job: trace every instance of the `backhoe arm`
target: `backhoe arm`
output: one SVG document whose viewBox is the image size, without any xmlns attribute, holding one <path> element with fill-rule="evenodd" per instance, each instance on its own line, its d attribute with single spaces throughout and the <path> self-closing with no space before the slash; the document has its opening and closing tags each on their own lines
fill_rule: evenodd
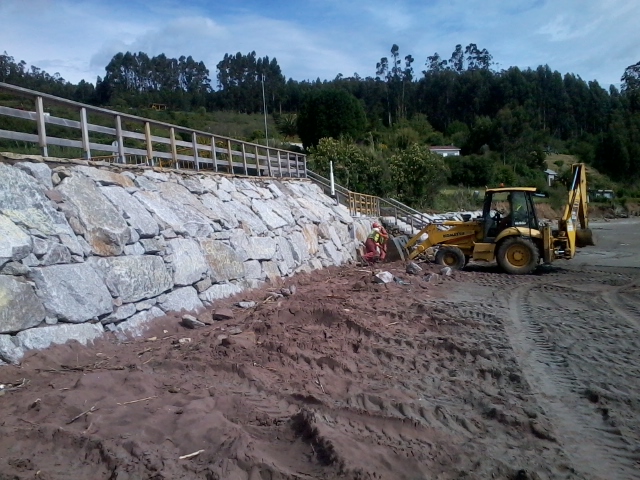
<svg viewBox="0 0 640 480">
<path fill-rule="evenodd" d="M 568 203 L 566 204 L 562 218 L 562 221 L 567 222 L 570 220 L 578 221 L 581 229 L 588 229 L 588 209 L 587 190 L 586 169 L 584 164 L 572 164 L 572 184 L 569 193 Z"/>
<path fill-rule="evenodd" d="M 586 168 L 584 164 L 580 163 L 572 165 L 572 183 L 569 190 L 568 200 L 559 223 L 559 238 L 564 238 L 566 242 L 565 252 L 566 258 L 573 258 L 576 251 L 576 247 L 582 247 L 594 245 L 592 233 L 588 226 L 588 205 L 586 172 Z"/>
</svg>

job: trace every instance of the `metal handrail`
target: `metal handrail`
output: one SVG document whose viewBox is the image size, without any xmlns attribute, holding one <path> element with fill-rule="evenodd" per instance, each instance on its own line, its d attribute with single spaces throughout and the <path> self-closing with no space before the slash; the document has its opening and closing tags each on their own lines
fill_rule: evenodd
<svg viewBox="0 0 640 480">
<path fill-rule="evenodd" d="M 402 203 L 392 198 L 385 198 L 354 192 L 334 182 L 334 189 L 338 202 L 346 206 L 349 210 L 351 215 L 357 214 L 376 217 L 384 216 L 382 211 L 390 209 L 397 225 L 399 220 L 409 224 L 412 229 L 421 229 L 429 223 L 431 223 L 431 219 L 425 214 Z M 310 170 L 307 170 L 307 177 L 323 188 L 326 193 L 331 191 L 331 184 L 330 180 Z"/>
<path fill-rule="evenodd" d="M 160 161 L 169 163 L 172 168 L 195 170 L 205 169 L 250 175 L 306 178 L 306 155 L 300 153 L 239 140 L 177 125 L 93 106 L 0 82 L 0 91 L 7 91 L 18 96 L 27 97 L 35 101 L 35 112 L 0 105 L 0 116 L 12 117 L 36 122 L 37 134 L 0 129 L 0 138 L 38 144 L 44 157 L 48 155 L 48 146 L 55 145 L 80 150 L 84 159 L 96 158 L 95 152 L 106 152 L 116 157 L 119 163 L 126 163 L 131 156 L 146 157 L 146 164 L 153 166 Z M 75 120 L 52 115 L 43 111 L 45 102 L 60 105 L 75 111 L 78 116 Z M 76 138 L 59 138 L 46 133 L 48 123 L 79 131 Z M 110 118 L 113 122 L 112 126 L 88 123 L 88 113 Z M 116 141 L 111 144 L 100 143 L 91 139 L 90 132 L 106 135 Z M 125 121 L 142 126 L 142 130 L 126 130 Z M 176 133 L 187 134 L 188 140 L 181 139 Z M 156 131 L 152 134 L 152 128 L 169 135 L 163 136 Z"/>
</svg>

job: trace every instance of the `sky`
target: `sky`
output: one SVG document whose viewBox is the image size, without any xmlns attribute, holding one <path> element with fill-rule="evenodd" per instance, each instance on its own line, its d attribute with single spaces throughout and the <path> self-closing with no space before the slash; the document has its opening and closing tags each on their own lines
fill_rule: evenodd
<svg viewBox="0 0 640 480">
<path fill-rule="evenodd" d="M 547 64 L 562 73 L 574 73 L 587 81 L 596 80 L 606 89 L 611 84 L 618 86 L 625 68 L 640 61 L 640 1 L 634 0 L 226 0 L 0 0 L 0 51 L 76 83 L 82 79 L 94 83 L 115 53 L 143 51 L 151 56 L 163 53 L 170 57 L 191 56 L 207 65 L 214 85 L 217 63 L 227 54 L 256 52 L 259 57 L 276 58 L 285 76 L 297 80 L 333 79 L 338 75 L 375 76 L 375 64 L 388 55 L 393 44 L 399 45 L 401 56 L 413 55 L 415 74 L 420 74 L 428 57 L 436 52 L 448 60 L 457 43 L 463 46 L 474 43 L 492 53 L 497 70 L 514 66 L 524 68 Z"/>
</svg>

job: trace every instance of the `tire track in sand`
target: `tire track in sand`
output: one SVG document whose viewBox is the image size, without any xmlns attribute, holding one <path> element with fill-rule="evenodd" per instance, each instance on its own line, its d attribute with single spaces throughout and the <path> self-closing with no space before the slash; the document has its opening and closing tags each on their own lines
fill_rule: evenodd
<svg viewBox="0 0 640 480">
<path fill-rule="evenodd" d="M 589 294 L 563 289 L 556 291 L 538 287 L 514 289 L 509 298 L 512 322 L 506 326 L 512 345 L 518 356 L 521 367 L 539 402 L 555 426 L 557 439 L 569 456 L 575 469 L 589 478 L 600 479 L 640 479 L 640 453 L 638 440 L 633 433 L 618 427 L 618 422 L 611 420 L 609 409 L 597 407 L 600 397 L 588 388 L 595 383 L 610 381 L 609 387 L 621 386 L 625 378 L 633 377 L 635 372 L 623 371 L 624 366 L 638 366 L 638 349 L 621 348 L 621 336 L 635 333 L 626 321 L 620 323 L 602 295 Z M 557 308 L 565 302 L 570 308 Z M 640 392 L 629 392 L 634 397 Z"/>
</svg>

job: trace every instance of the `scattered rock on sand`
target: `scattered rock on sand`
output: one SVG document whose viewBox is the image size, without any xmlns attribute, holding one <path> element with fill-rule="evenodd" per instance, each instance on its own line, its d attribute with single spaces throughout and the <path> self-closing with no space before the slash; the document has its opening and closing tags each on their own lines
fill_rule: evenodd
<svg viewBox="0 0 640 480">
<path fill-rule="evenodd" d="M 422 268 L 414 262 L 409 262 L 406 267 L 406 272 L 409 274 L 415 275 L 419 274 L 422 270 Z"/>
<path fill-rule="evenodd" d="M 394 278 L 393 274 L 390 274 L 392 273 L 385 271 L 383 271 L 376 274 L 374 280 L 377 283 L 388 283 L 393 282 Z"/>
<path fill-rule="evenodd" d="M 212 315 L 213 320 L 229 320 L 234 318 L 234 313 L 231 309 L 227 308 L 220 308 L 215 310 L 215 311 Z"/>
<path fill-rule="evenodd" d="M 186 327 L 186 328 L 193 329 L 205 327 L 206 325 L 195 317 L 191 315 L 184 315 L 182 318 L 182 325 Z"/>
<path fill-rule="evenodd" d="M 432 284 L 436 284 L 440 282 L 441 278 L 439 274 L 432 273 L 430 274 L 425 275 L 425 281 L 426 281 Z"/>
<path fill-rule="evenodd" d="M 236 303 L 236 306 L 241 307 L 239 308 L 247 309 L 255 307 L 257 304 L 257 303 L 253 301 L 248 301 L 250 302 L 240 302 Z"/>
<path fill-rule="evenodd" d="M 441 269 L 441 274 L 444 276 L 451 276 L 453 272 L 451 268 L 451 267 L 448 267 L 448 266 Z"/>
</svg>

